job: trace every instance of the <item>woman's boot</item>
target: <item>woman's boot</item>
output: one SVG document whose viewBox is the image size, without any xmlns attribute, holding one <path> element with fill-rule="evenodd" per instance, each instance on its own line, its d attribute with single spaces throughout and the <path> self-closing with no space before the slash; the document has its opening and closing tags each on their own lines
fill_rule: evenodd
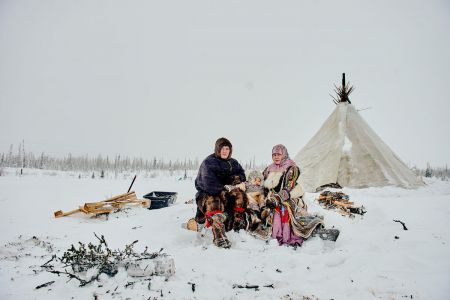
<svg viewBox="0 0 450 300">
<path fill-rule="evenodd" d="M 323 240 L 325 240 L 336 241 L 340 233 L 341 232 L 337 229 L 328 229 L 315 227 L 317 228 L 312 232 L 311 236 L 318 236 Z"/>
</svg>

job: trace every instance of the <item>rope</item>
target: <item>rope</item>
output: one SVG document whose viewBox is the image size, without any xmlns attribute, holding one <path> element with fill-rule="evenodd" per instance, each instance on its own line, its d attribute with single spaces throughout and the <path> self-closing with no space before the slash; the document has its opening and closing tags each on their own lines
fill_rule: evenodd
<svg viewBox="0 0 450 300">
<path fill-rule="evenodd" d="M 207 211 L 205 215 L 206 217 L 206 222 L 205 227 L 208 228 L 211 226 L 211 221 L 210 221 L 213 215 L 214 216 L 215 214 L 222 213 L 222 211 L 220 210 L 214 210 L 212 211 Z"/>
<path fill-rule="evenodd" d="M 234 211 L 238 213 L 242 213 L 245 212 L 245 209 L 240 207 L 234 207 Z"/>
</svg>

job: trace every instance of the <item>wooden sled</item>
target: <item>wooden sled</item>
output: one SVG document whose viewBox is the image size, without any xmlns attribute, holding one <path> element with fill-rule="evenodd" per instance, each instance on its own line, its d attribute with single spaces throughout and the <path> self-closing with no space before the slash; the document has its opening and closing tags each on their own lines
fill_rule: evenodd
<svg viewBox="0 0 450 300">
<path fill-rule="evenodd" d="M 137 199 L 136 195 L 134 191 L 116 196 L 102 201 L 86 203 L 82 206 L 77 209 L 70 211 L 64 213 L 63 211 L 59 210 L 54 212 L 55 219 L 56 218 L 67 216 L 77 213 L 81 212 L 95 216 L 101 214 L 108 214 L 116 211 L 126 206 L 133 206 L 140 205 L 146 208 L 150 206 L 150 200 L 144 199 Z"/>
</svg>

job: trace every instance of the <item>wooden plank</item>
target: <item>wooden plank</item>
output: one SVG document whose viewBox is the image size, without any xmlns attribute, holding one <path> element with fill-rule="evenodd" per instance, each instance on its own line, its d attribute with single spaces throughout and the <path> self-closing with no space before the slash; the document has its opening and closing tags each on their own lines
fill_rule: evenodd
<svg viewBox="0 0 450 300">
<path fill-rule="evenodd" d="M 85 203 L 84 205 L 84 209 L 88 211 L 102 207 L 106 204 L 105 203 L 99 202 L 95 202 L 93 203 Z"/>
<path fill-rule="evenodd" d="M 137 198 L 135 193 L 136 192 L 132 191 L 128 193 L 127 193 L 112 197 L 102 201 L 100 202 L 111 202 L 117 200 L 132 198 Z"/>
<path fill-rule="evenodd" d="M 150 200 L 142 199 L 144 200 L 131 201 L 125 204 L 132 205 L 141 205 L 145 207 L 149 207 L 150 205 Z"/>
<path fill-rule="evenodd" d="M 97 214 L 110 213 L 114 211 L 111 209 L 99 209 L 97 210 L 91 212 L 91 213 L 97 215 Z"/>
</svg>

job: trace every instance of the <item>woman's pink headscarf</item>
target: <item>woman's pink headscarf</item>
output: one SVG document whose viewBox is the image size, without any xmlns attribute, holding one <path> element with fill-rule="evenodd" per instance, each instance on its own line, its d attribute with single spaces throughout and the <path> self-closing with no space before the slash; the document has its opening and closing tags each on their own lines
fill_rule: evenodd
<svg viewBox="0 0 450 300">
<path fill-rule="evenodd" d="M 281 144 L 277 144 L 279 145 L 275 145 L 272 149 L 272 154 L 277 153 L 281 154 L 282 155 L 282 159 L 280 163 L 281 164 L 277 164 L 273 163 L 268 166 L 267 169 L 269 172 L 280 171 L 284 171 L 291 166 L 292 166 L 296 165 L 294 161 L 289 158 L 289 155 L 287 150 L 285 146 Z"/>
</svg>

